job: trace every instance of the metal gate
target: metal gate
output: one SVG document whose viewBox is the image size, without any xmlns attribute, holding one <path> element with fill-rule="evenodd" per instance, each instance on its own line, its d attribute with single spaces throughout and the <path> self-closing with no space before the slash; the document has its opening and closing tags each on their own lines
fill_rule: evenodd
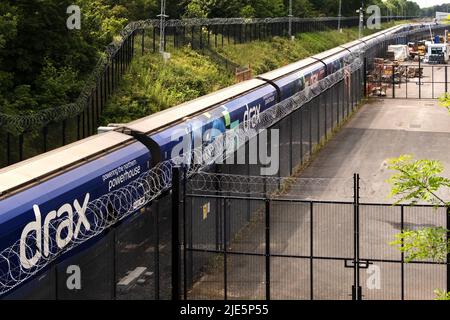
<svg viewBox="0 0 450 320">
<path fill-rule="evenodd" d="M 367 93 L 369 97 L 397 98 L 404 99 L 437 99 L 448 93 L 448 78 L 449 72 L 448 65 L 444 64 L 429 64 L 423 63 L 421 58 L 417 61 L 398 62 L 375 58 L 368 62 L 370 67 L 367 76 Z"/>
<path fill-rule="evenodd" d="M 360 179 L 356 173 L 352 179 L 334 179 L 330 181 L 306 181 L 287 178 L 252 177 L 202 173 L 183 183 L 180 175 L 174 173 L 174 194 L 180 196 L 173 203 L 173 214 L 180 218 L 174 225 L 174 230 L 180 237 L 173 242 L 174 259 L 173 270 L 173 299 L 265 300 L 302 300 L 391 299 L 395 300 L 414 299 L 434 299 L 434 289 L 449 290 L 448 275 L 449 268 L 447 262 L 419 261 L 405 262 L 405 257 L 400 251 L 389 244 L 396 233 L 414 226 L 431 225 L 449 227 L 445 208 L 436 209 L 430 206 L 418 206 L 360 203 Z M 300 200 L 295 188 L 304 190 L 307 182 L 315 194 L 319 194 L 331 185 L 338 185 L 341 190 L 353 197 L 352 201 Z"/>
</svg>

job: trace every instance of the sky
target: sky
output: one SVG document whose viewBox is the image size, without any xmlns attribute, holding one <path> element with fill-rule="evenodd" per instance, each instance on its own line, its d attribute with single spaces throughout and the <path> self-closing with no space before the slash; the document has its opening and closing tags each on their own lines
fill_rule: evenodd
<svg viewBox="0 0 450 320">
<path fill-rule="evenodd" d="M 417 3 L 423 8 L 426 7 L 430 7 L 436 5 L 444 4 L 445 3 L 449 3 L 450 5 L 450 1 L 448 0 L 444 1 L 446 0 L 410 0 Z"/>
</svg>

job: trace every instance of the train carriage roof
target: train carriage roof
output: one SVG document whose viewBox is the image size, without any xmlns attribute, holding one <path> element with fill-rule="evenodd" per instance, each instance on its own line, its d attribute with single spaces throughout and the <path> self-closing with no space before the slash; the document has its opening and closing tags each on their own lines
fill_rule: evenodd
<svg viewBox="0 0 450 320">
<path fill-rule="evenodd" d="M 339 54 L 343 52 L 348 52 L 345 48 L 341 47 L 337 47 L 332 49 L 331 49 L 315 55 L 313 56 L 312 57 L 316 59 L 323 60 L 324 60 Z"/>
<path fill-rule="evenodd" d="M 65 146 L 26 160 L 2 169 L 0 169 L 0 197 L 8 192 L 21 187 L 29 183 L 35 182 L 63 169 L 111 149 L 121 144 L 131 141 L 132 137 L 116 132 L 109 132 L 96 135 L 90 137 Z"/>
<path fill-rule="evenodd" d="M 260 77 L 264 79 L 270 80 L 272 81 L 297 71 L 301 69 L 309 66 L 313 64 L 317 63 L 317 60 L 310 57 L 309 58 L 303 59 L 272 71 L 270 71 L 266 73 L 260 75 Z"/>
<path fill-rule="evenodd" d="M 220 90 L 182 104 L 159 112 L 144 118 L 132 122 L 127 125 L 127 128 L 136 131 L 144 133 L 149 133 L 157 130 L 200 112 L 205 111 L 211 107 L 224 103 L 229 100 L 267 84 L 266 82 L 258 79 L 252 79 Z"/>
<path fill-rule="evenodd" d="M 357 40 L 341 45 L 341 47 L 349 50 L 353 52 L 358 50 L 362 48 L 365 44 L 363 41 L 359 40 Z"/>
</svg>

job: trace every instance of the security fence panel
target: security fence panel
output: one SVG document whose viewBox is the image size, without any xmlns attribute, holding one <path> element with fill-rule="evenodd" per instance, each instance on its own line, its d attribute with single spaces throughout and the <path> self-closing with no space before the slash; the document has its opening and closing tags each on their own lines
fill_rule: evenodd
<svg viewBox="0 0 450 320">
<path fill-rule="evenodd" d="M 279 143 L 280 148 L 279 149 L 279 162 L 280 166 L 279 171 L 280 176 L 289 176 L 291 173 L 291 118 L 287 117 L 282 120 L 274 129 L 279 131 L 280 142 Z"/>
<path fill-rule="evenodd" d="M 405 300 L 431 300 L 436 299 L 437 296 L 435 292 L 437 290 L 441 290 L 445 292 L 447 289 L 447 270 L 448 266 L 440 264 L 429 264 L 407 263 L 404 268 L 404 273 L 405 281 L 404 279 Z"/>
<path fill-rule="evenodd" d="M 208 198 L 192 198 L 188 204 L 189 206 L 189 217 L 185 220 L 190 229 L 189 237 L 188 241 L 190 246 L 195 249 L 206 250 L 212 250 L 220 248 L 220 235 L 219 228 L 221 220 L 220 213 L 221 215 L 221 208 L 220 210 L 221 203 L 218 199 Z"/>
<path fill-rule="evenodd" d="M 227 282 L 226 286 L 227 288 L 226 298 L 232 300 L 266 300 L 266 269 L 265 256 L 232 254 L 227 254 L 227 268 L 226 272 Z"/>
<path fill-rule="evenodd" d="M 411 300 L 424 299 L 431 299 L 436 298 L 434 291 L 438 289 L 444 291 L 448 291 L 448 278 L 447 280 L 448 267 L 445 260 L 441 261 L 434 261 L 428 258 L 427 260 L 413 261 L 405 265 L 404 272 L 405 299 Z M 418 207 L 405 207 L 404 212 L 404 230 L 415 230 L 423 228 L 435 227 L 448 228 L 447 223 L 447 218 L 446 208 L 437 208 L 416 206 Z"/>
<path fill-rule="evenodd" d="M 7 134 L 4 130 L 0 130 L 0 145 L 4 146 L 3 147 L 0 151 L 0 167 L 4 167 L 8 165 L 9 150 L 7 149 L 11 146 L 8 146 L 8 132 Z"/>
<path fill-rule="evenodd" d="M 310 104 L 305 104 L 300 108 L 301 112 L 302 124 L 301 129 L 302 127 L 302 158 L 305 161 L 309 160 L 310 156 L 312 152 L 311 131 Z"/>
<path fill-rule="evenodd" d="M 57 296 L 56 266 L 52 266 L 52 267 L 39 277 L 32 280 L 28 282 L 2 299 L 9 300 L 17 300 L 21 299 L 32 300 L 55 300 Z"/>
<path fill-rule="evenodd" d="M 261 235 L 258 233 L 259 227 L 262 223 L 260 217 L 257 213 L 251 213 L 250 201 L 246 199 L 231 199 L 226 202 L 225 214 L 226 224 L 224 224 L 224 230 L 227 242 L 226 242 L 233 250 L 237 251 L 246 250 L 250 252 L 255 252 L 263 250 L 264 241 L 261 241 Z M 247 234 L 252 234 L 252 237 L 248 237 Z"/>
<path fill-rule="evenodd" d="M 302 142 L 301 146 L 302 156 L 302 160 L 303 162 L 308 161 L 310 157 L 312 152 L 311 151 L 311 126 L 309 104 L 305 104 L 300 108 L 301 116 L 301 130 L 302 130 L 301 134 Z"/>
<path fill-rule="evenodd" d="M 446 208 L 421 205 L 412 206 L 375 203 L 360 203 L 360 178 L 356 173 L 353 178 L 353 187 L 347 186 L 352 179 L 338 178 L 328 179 L 286 178 L 206 173 L 198 173 L 187 180 L 187 191 L 182 202 L 188 205 L 198 199 L 210 198 L 219 202 L 219 245 L 202 248 L 187 244 L 181 251 L 186 261 L 184 273 L 190 273 L 184 284 L 183 299 L 264 299 L 371 300 L 433 299 L 436 289 L 447 290 L 447 261 L 408 261 L 398 246 L 391 243 L 399 232 L 424 227 L 447 225 Z M 302 200 L 330 193 L 333 188 L 349 194 L 341 196 L 349 198 L 353 197 L 353 201 Z M 217 232 L 215 225 L 204 226 L 202 230 L 192 230 L 192 226 L 188 224 L 182 227 L 190 229 L 186 234 L 198 233 L 198 238 L 212 229 Z M 218 184 L 210 183 L 199 187 L 198 181 L 220 181 L 220 190 L 213 188 Z M 268 184 L 278 186 L 277 192 L 266 192 Z"/>
<path fill-rule="evenodd" d="M 225 291 L 224 274 L 226 271 L 224 267 L 224 254 L 216 253 L 192 251 L 190 254 L 190 258 L 194 262 L 199 265 L 199 269 L 193 275 L 192 281 L 195 285 L 189 287 L 186 291 L 186 298 L 190 300 L 225 300 Z M 203 262 L 202 264 L 198 264 L 198 262 Z"/>
<path fill-rule="evenodd" d="M 159 281 L 157 293 L 159 295 L 158 299 L 165 300 L 171 299 L 172 279 L 172 271 L 171 267 L 172 255 L 172 199 L 171 194 L 166 194 L 156 202 L 158 217 L 158 242 L 157 240 L 158 248 L 158 274 L 159 272 L 158 281 Z"/>
<path fill-rule="evenodd" d="M 318 111 L 319 115 L 318 119 L 319 133 L 319 143 L 322 142 L 325 137 L 326 133 L 326 115 L 327 117 L 326 110 L 327 97 L 326 95 L 327 91 L 326 91 L 321 95 L 319 96 L 318 101 L 319 110 Z"/>
<path fill-rule="evenodd" d="M 328 138 L 331 134 L 334 127 L 333 120 L 333 106 L 335 102 L 334 97 L 335 99 L 334 91 L 335 93 L 335 85 L 329 89 L 325 94 L 326 98 L 326 106 L 325 111 L 326 115 L 325 124 L 325 137 Z"/>
<path fill-rule="evenodd" d="M 319 120 L 319 114 L 320 110 L 318 102 L 319 102 L 319 98 L 314 98 L 310 103 L 310 110 L 311 140 L 312 145 L 311 145 L 313 152 L 317 146 L 319 142 L 319 127 L 320 129 Z"/>
<path fill-rule="evenodd" d="M 340 103 L 338 109 L 338 125 L 344 118 L 345 120 L 345 113 L 348 107 L 348 82 L 345 80 L 343 80 L 340 85 L 340 99 L 341 97 Z"/>
<path fill-rule="evenodd" d="M 402 269 L 402 265 L 398 262 L 371 261 L 370 264 L 365 264 L 360 270 L 360 275 L 361 279 L 360 282 L 362 289 L 362 293 L 361 300 L 402 300 Z"/>
<path fill-rule="evenodd" d="M 403 264 L 402 255 L 398 248 L 388 244 L 395 240 L 395 235 L 401 232 L 403 208 L 399 206 L 398 207 L 383 205 L 369 205 L 361 204 L 359 208 L 360 236 L 360 256 L 363 261 L 370 261 L 370 264 L 366 264 L 360 270 L 362 293 L 362 299 L 367 300 L 398 300 L 402 299 L 402 274 Z"/>
<path fill-rule="evenodd" d="M 339 107 L 341 103 L 341 96 L 342 98 L 340 86 L 341 88 L 341 82 L 339 82 L 333 86 L 333 100 L 331 117 L 332 119 L 332 125 L 334 129 L 337 126 L 339 117 Z"/>
<path fill-rule="evenodd" d="M 354 254 L 353 241 L 354 205 L 350 204 L 341 204 L 337 205 L 333 203 L 316 203 L 313 208 L 314 226 L 313 231 L 314 255 L 317 256 L 339 257 L 343 258 L 352 259 Z"/>
<path fill-rule="evenodd" d="M 292 168 L 294 172 L 295 167 L 301 165 L 302 163 L 302 125 L 301 110 L 295 110 L 291 116 L 292 119 L 291 122 L 292 150 L 291 148 L 292 160 Z"/>
<path fill-rule="evenodd" d="M 39 132 L 31 132 L 28 134 L 23 135 L 22 156 L 23 159 L 27 159 L 41 154 L 45 152 L 44 149 L 45 144 L 44 143 L 44 136 Z"/>
<path fill-rule="evenodd" d="M 394 261 L 401 262 L 401 252 L 394 246 L 389 246 L 389 243 L 395 240 L 395 235 L 402 231 L 402 223 L 401 216 L 403 211 L 402 207 L 396 207 L 369 205 L 361 204 L 359 209 L 360 219 L 360 253 L 361 259 L 396 260 Z"/>
<path fill-rule="evenodd" d="M 311 272 L 311 260 L 306 258 L 301 258 L 281 257 L 273 256 L 270 261 L 271 265 L 270 266 L 271 273 L 270 282 L 270 290 L 271 300 L 310 300 L 312 291 Z"/>
<path fill-rule="evenodd" d="M 157 261 L 156 238 L 157 233 L 156 216 L 157 212 L 149 206 L 141 210 L 141 214 L 122 224 L 117 228 L 115 241 L 116 241 L 115 257 L 116 263 L 115 271 L 116 293 L 116 299 L 151 300 L 155 300 L 157 295 L 156 292 Z"/>
<path fill-rule="evenodd" d="M 272 200 L 271 203 L 270 222 L 271 234 L 270 242 L 271 246 L 270 251 L 272 255 L 277 255 L 307 257 L 311 256 L 311 204 L 307 202 L 304 203 L 300 202 L 290 202 Z"/>
<path fill-rule="evenodd" d="M 312 263 L 313 276 L 313 300 L 352 300 L 351 287 L 353 280 L 353 268 L 345 268 L 345 260 L 323 259 L 314 259 Z"/>
</svg>

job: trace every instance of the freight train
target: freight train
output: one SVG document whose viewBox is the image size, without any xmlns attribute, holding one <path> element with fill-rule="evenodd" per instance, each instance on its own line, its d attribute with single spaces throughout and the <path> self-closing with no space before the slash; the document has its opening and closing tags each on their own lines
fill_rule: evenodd
<svg viewBox="0 0 450 320">
<path fill-rule="evenodd" d="M 172 158 L 175 145 L 182 139 L 176 132 L 192 135 L 201 135 L 207 130 L 213 128 L 221 132 L 234 128 L 244 121 L 254 119 L 249 123 L 257 123 L 261 113 L 343 67 L 345 58 L 353 52 L 364 50 L 365 57 L 369 58 L 383 55 L 388 44 L 399 43 L 406 44 L 408 39 L 404 37 L 388 40 L 390 36 L 405 31 L 421 28 L 428 33 L 428 27 L 416 25 L 402 25 L 385 30 L 294 63 L 243 82 L 125 125 L 112 131 L 99 134 L 0 170 L 0 296 L 6 297 L 22 287 L 32 290 L 33 282 L 50 272 L 51 264 L 61 262 L 93 246 L 108 233 L 108 221 L 98 221 L 99 217 L 115 221 L 114 208 L 120 205 L 120 198 L 108 196 L 130 185 L 159 163 Z M 132 211 L 125 214 L 128 218 L 138 215 L 146 204 L 144 197 L 133 202 Z M 105 210 L 106 214 L 98 215 L 92 214 L 98 203 L 98 210 Z"/>
</svg>

